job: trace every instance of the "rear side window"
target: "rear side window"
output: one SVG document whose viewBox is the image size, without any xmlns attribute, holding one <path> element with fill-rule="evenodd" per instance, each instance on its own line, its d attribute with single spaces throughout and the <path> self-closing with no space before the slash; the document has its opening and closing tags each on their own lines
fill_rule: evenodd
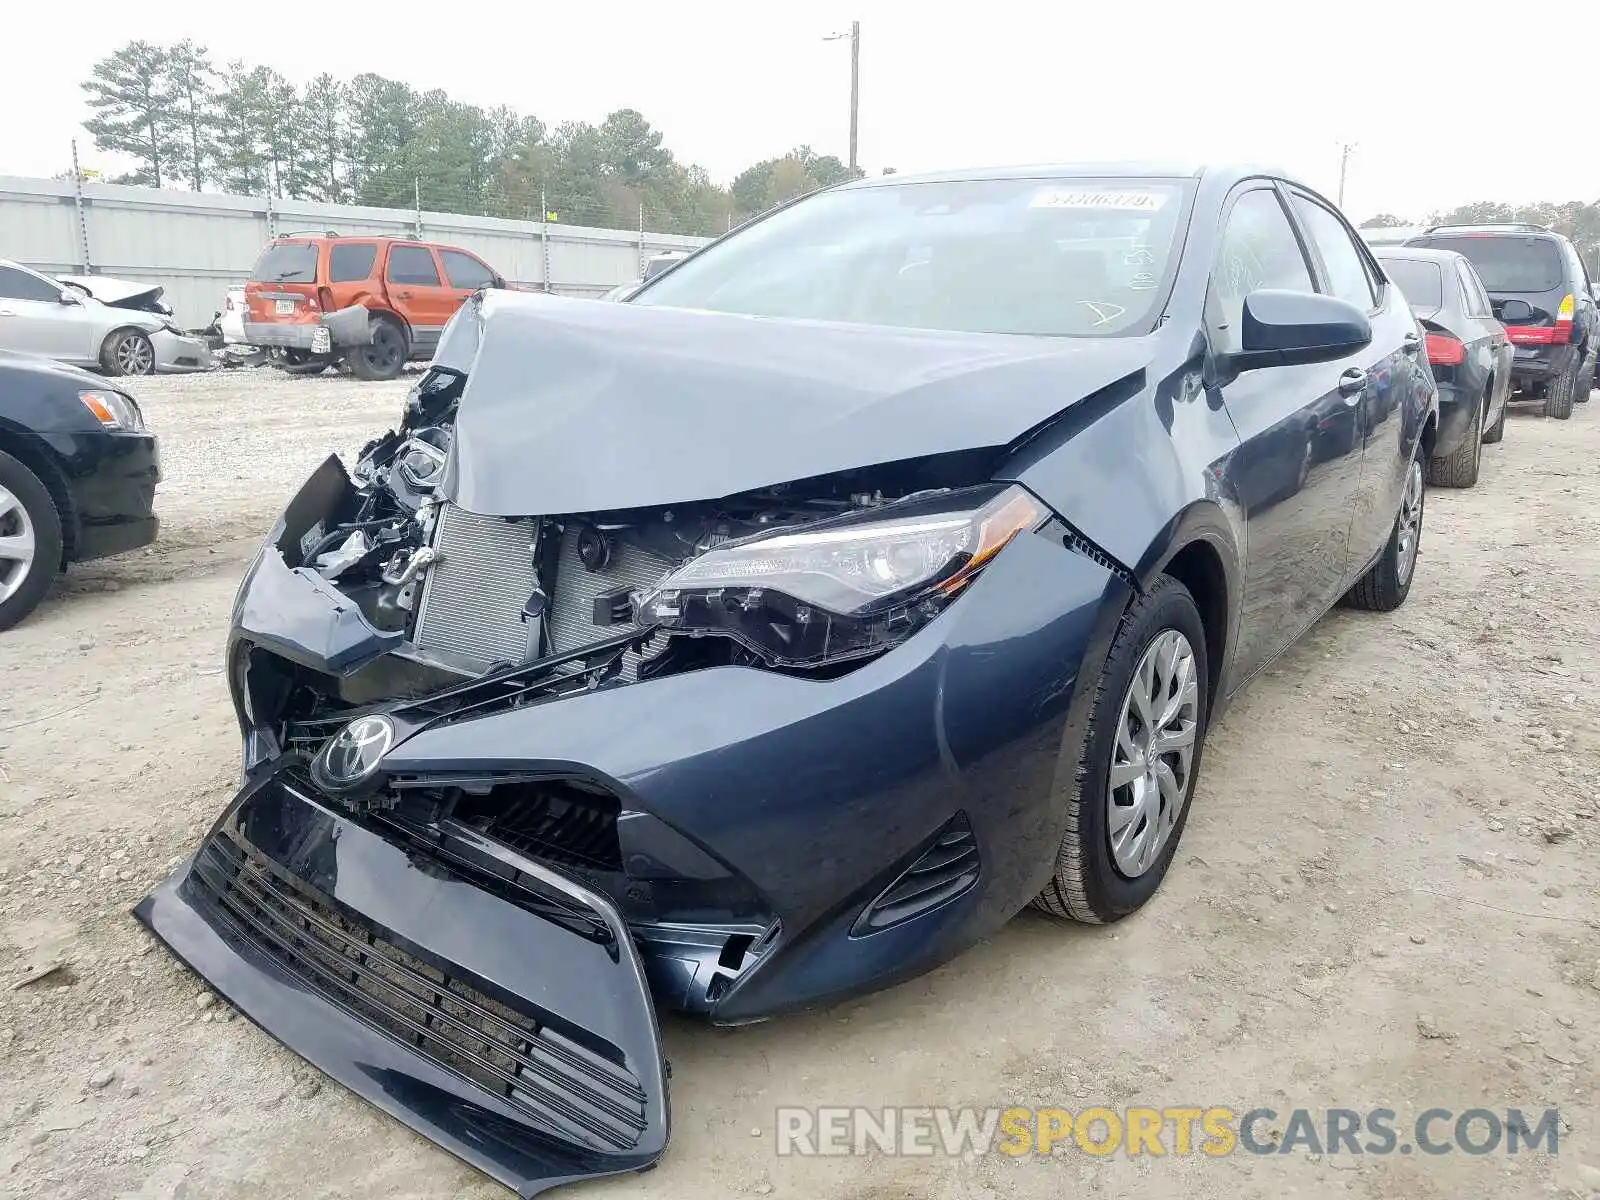
<svg viewBox="0 0 1600 1200">
<path fill-rule="evenodd" d="M 317 247 L 311 243 L 290 243 L 280 242 L 267 245 L 249 276 L 252 281 L 279 283 L 316 283 Z"/>
<path fill-rule="evenodd" d="M 1437 262 L 1412 259 L 1386 258 L 1379 259 L 1389 279 L 1397 286 L 1411 308 L 1418 311 L 1433 311 L 1443 306 L 1443 275 Z"/>
<path fill-rule="evenodd" d="M 419 286 L 438 286 L 439 279 L 431 252 L 427 248 L 418 246 L 395 245 L 390 248 L 387 267 L 387 280 L 392 283 Z"/>
<path fill-rule="evenodd" d="M 1239 198 L 1228 215 L 1221 241 L 1212 284 L 1214 316 L 1223 350 L 1238 350 L 1244 299 L 1250 292 L 1265 288 L 1313 292 L 1314 286 L 1301 246 L 1274 191 L 1266 188 L 1249 191 Z"/>
<path fill-rule="evenodd" d="M 461 251 L 442 249 L 438 252 L 451 287 L 471 290 L 490 285 L 494 280 L 493 273 L 479 260 Z"/>
<path fill-rule="evenodd" d="M 0 266 L 0 298 L 56 303 L 64 289 L 44 281 L 27 272 Z"/>
<path fill-rule="evenodd" d="M 1472 236 L 1433 236 L 1410 244 L 1458 252 L 1471 261 L 1485 287 L 1491 292 L 1523 292 L 1532 293 L 1552 291 L 1562 285 L 1563 273 L 1561 253 L 1552 239 L 1495 234 Z"/>
<path fill-rule="evenodd" d="M 1362 255 L 1343 223 L 1331 211 L 1301 195 L 1295 194 L 1294 201 L 1297 210 L 1320 254 L 1328 274 L 1331 294 L 1366 311 L 1374 307 L 1376 298 Z"/>
<path fill-rule="evenodd" d="M 328 280 L 332 283 L 362 281 L 372 277 L 377 245 L 373 243 L 337 243 L 330 248 Z"/>
</svg>

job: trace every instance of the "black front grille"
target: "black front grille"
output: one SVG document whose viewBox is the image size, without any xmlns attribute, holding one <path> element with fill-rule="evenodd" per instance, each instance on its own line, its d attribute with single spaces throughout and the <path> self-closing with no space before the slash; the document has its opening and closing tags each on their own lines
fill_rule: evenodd
<svg viewBox="0 0 1600 1200">
<path fill-rule="evenodd" d="M 225 833 L 212 837 L 197 857 L 190 878 L 197 899 L 205 905 L 221 933 L 270 958 L 340 1009 L 463 1079 L 499 1097 L 554 1135 L 605 1151 L 624 1151 L 636 1146 L 646 1127 L 645 1092 L 633 1073 L 559 1034 L 536 1018 L 499 1001 L 451 974 L 448 966 L 421 959 L 387 940 L 380 929 L 347 915 L 299 881 L 244 848 Z"/>
<path fill-rule="evenodd" d="M 457 800 L 453 814 L 456 819 L 528 857 L 554 865 L 599 871 L 620 872 L 622 868 L 617 822 L 621 810 L 617 798 L 606 792 L 584 788 L 579 781 L 554 780 L 501 784 L 484 793 L 466 793 Z"/>
<path fill-rule="evenodd" d="M 933 844 L 863 912 L 852 931 L 857 935 L 878 931 L 920 915 L 959 896 L 976 883 L 980 870 L 977 844 L 967 817 L 959 812 L 947 825 Z"/>
</svg>

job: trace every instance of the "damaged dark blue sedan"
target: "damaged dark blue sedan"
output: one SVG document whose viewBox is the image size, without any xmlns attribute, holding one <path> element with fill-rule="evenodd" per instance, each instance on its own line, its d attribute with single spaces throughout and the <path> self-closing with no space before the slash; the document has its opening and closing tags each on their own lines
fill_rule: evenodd
<svg viewBox="0 0 1600 1200">
<path fill-rule="evenodd" d="M 1393 610 L 1412 586 L 1438 401 L 1412 312 L 1337 209 L 1300 184 L 1247 170 L 1055 168 L 863 180 L 785 206 L 673 266 L 619 305 L 487 291 L 456 315 L 396 430 L 368 446 L 352 473 L 330 458 L 291 501 L 239 590 L 227 654 L 245 752 L 242 788 L 194 855 L 137 910 L 158 936 L 245 1014 L 361 1095 L 527 1196 L 568 1180 L 651 1166 L 666 1145 L 669 1112 L 656 1005 L 740 1024 L 896 983 L 945 961 L 1031 904 L 1065 918 L 1113 922 L 1145 904 L 1174 860 L 1208 729 L 1226 700 L 1336 603 Z"/>
</svg>

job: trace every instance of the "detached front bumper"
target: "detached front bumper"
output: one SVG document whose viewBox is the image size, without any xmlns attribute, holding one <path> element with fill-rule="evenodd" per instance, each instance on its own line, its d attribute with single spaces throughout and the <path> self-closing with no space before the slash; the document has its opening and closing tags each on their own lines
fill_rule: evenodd
<svg viewBox="0 0 1600 1200">
<path fill-rule="evenodd" d="M 163 329 L 150 334 L 150 338 L 155 356 L 154 368 L 157 373 L 183 373 L 209 371 L 214 365 L 212 352 L 204 339 Z"/>
<path fill-rule="evenodd" d="M 243 326 L 244 341 L 250 345 L 272 349 L 292 349 L 314 354 L 329 354 L 337 349 L 367 345 L 371 343 L 371 325 L 369 312 L 364 306 L 357 305 L 324 314 L 315 321 L 247 322 Z"/>
<path fill-rule="evenodd" d="M 661 1156 L 669 1133 L 665 1071 L 655 1017 L 637 955 L 620 916 L 607 900 L 556 874 L 478 844 L 464 830 L 447 867 L 436 854 L 424 860 L 317 799 L 288 766 L 245 787 L 194 856 L 134 910 L 139 920 L 246 1016 L 348 1088 L 524 1196 L 576 1180 L 648 1168 Z"/>
</svg>

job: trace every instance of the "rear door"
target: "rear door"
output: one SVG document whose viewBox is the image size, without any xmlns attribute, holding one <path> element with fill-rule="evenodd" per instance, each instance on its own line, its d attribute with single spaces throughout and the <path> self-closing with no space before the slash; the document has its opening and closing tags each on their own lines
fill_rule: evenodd
<svg viewBox="0 0 1600 1200">
<path fill-rule="evenodd" d="M 56 359 L 80 362 L 92 361 L 99 348 L 92 345 L 94 329 L 85 303 L 62 303 L 64 287 L 32 272 L 0 265 L 0 348 L 31 353 Z"/>
<path fill-rule="evenodd" d="M 422 244 L 396 243 L 390 245 L 386 264 L 385 285 L 392 304 L 410 326 L 413 349 L 420 354 L 430 355 L 436 346 L 443 327 L 459 305 L 456 289 L 449 287 L 443 280 L 431 248 Z"/>
<path fill-rule="evenodd" d="M 336 241 L 329 244 L 322 301 L 324 312 L 332 312 L 358 304 L 381 291 L 377 268 L 377 241 Z"/>
<path fill-rule="evenodd" d="M 1220 382 L 1221 397 L 1242 441 L 1229 468 L 1246 515 L 1246 552 L 1238 649 L 1241 679 L 1285 648 L 1336 599 L 1345 581 L 1352 510 L 1360 481 L 1360 445 L 1354 420 L 1363 382 L 1352 391 L 1345 375 L 1363 369 L 1353 361 L 1257 369 Z M 1238 351 L 1244 299 L 1256 289 L 1317 290 L 1312 264 L 1274 184 L 1259 179 L 1237 191 L 1226 209 L 1208 302 L 1208 337 L 1215 352 Z"/>
<path fill-rule="evenodd" d="M 1383 279 L 1364 244 L 1336 210 L 1297 188 L 1293 193 L 1293 206 L 1322 266 L 1321 289 L 1364 310 L 1372 323 L 1373 338 L 1367 347 L 1339 363 L 1342 380 L 1361 385 L 1342 394 L 1348 407 L 1329 428 L 1342 446 L 1346 437 L 1354 438 L 1360 452 L 1355 461 L 1359 469 L 1349 530 L 1349 573 L 1361 569 L 1385 545 L 1398 508 L 1410 460 L 1405 424 L 1405 399 L 1423 387 L 1431 394 L 1434 384 L 1423 359 L 1423 340 L 1406 297 Z M 1343 575 L 1330 604 L 1350 581 Z"/>
<path fill-rule="evenodd" d="M 1469 261 L 1460 258 L 1456 262 L 1456 275 L 1460 284 L 1464 318 L 1461 336 L 1466 348 L 1466 356 L 1473 366 L 1477 378 L 1493 387 L 1484 411 L 1491 415 L 1503 401 L 1505 390 L 1509 387 L 1510 369 L 1513 351 L 1503 325 L 1494 316 L 1491 303 Z"/>
</svg>

